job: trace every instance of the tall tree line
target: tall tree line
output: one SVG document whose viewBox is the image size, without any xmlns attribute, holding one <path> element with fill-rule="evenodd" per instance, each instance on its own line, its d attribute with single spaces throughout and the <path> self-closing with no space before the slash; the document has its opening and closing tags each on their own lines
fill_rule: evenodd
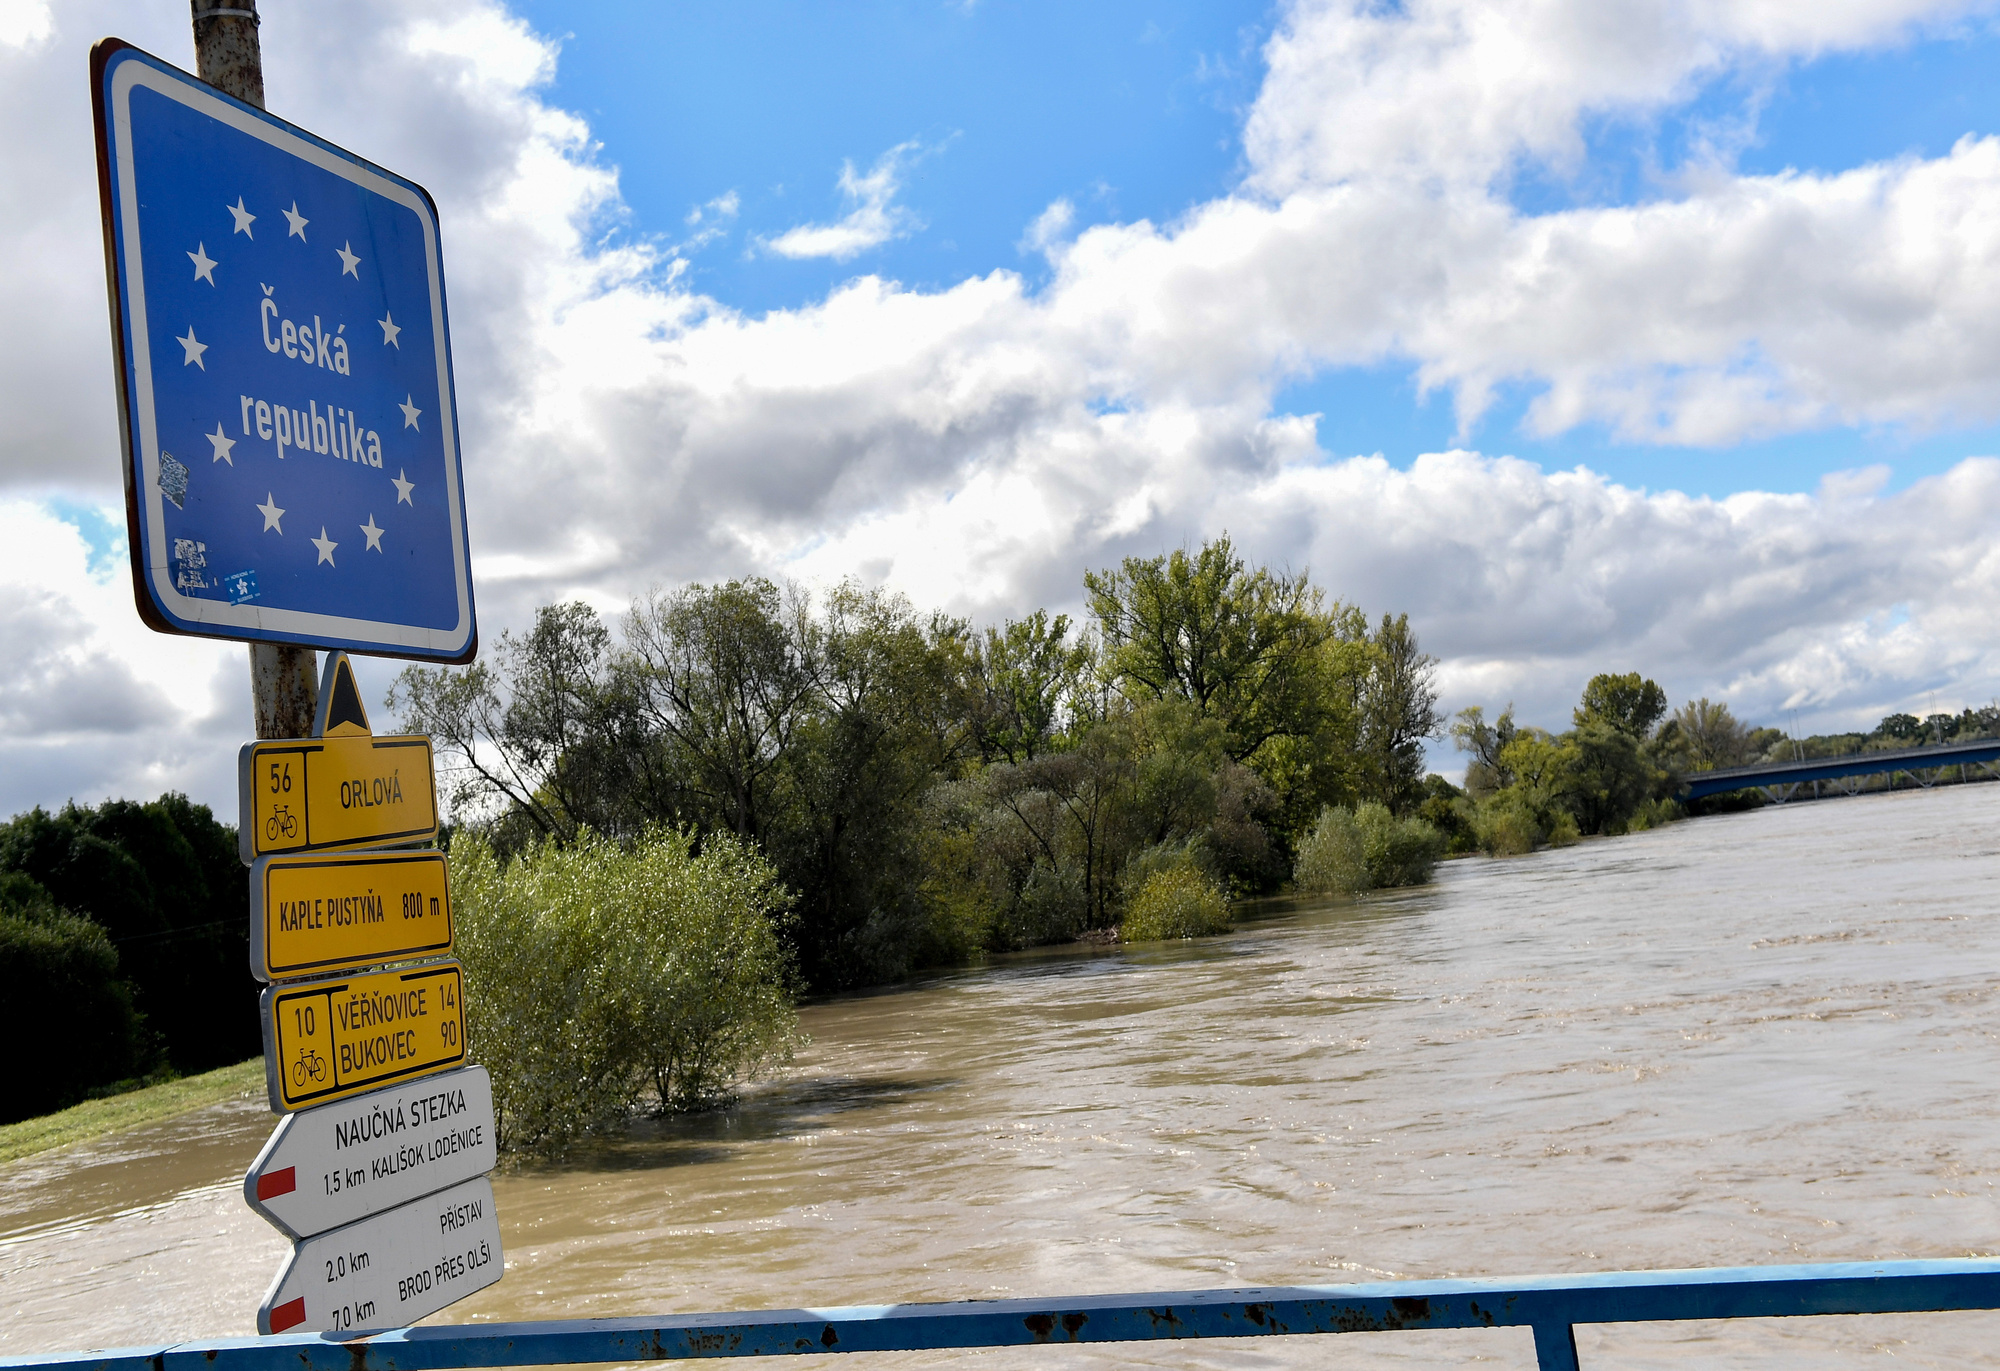
<svg viewBox="0 0 2000 1371">
<path fill-rule="evenodd" d="M 246 873 L 238 858 L 234 831 L 184 795 L 168 794 L 153 802 L 109 801 L 97 806 L 68 805 L 53 813 L 37 808 L 0 825 L 0 976 L 24 1043 L 0 1065 L 0 1122 L 33 1115 L 148 1076 L 202 1071 L 257 1055 L 261 1047 L 256 1007 L 258 987 L 248 968 Z"/>
<path fill-rule="evenodd" d="M 1241 894 L 1275 889 L 1289 872 L 1292 848 L 1326 805 L 1377 802 L 1404 813 L 1424 800 L 1422 742 L 1439 731 L 1434 670 L 1404 615 L 1370 620 L 1356 607 L 1329 600 L 1305 575 L 1248 565 L 1226 538 L 1088 574 L 1086 624 L 1040 610 L 990 627 L 916 609 L 901 595 L 848 582 L 819 597 L 759 578 L 688 586 L 641 598 L 614 628 L 580 602 L 543 607 L 526 633 L 504 635 L 486 661 L 466 669 L 410 667 L 390 698 L 408 728 L 434 736 L 452 781 L 455 812 L 479 824 L 501 853 L 593 834 L 627 841 L 660 824 L 754 842 L 796 898 L 787 931 L 806 985 L 823 991 L 878 982 L 977 951 L 1066 939 L 1115 924 L 1135 879 L 1165 863 L 1193 863 Z"/>
</svg>

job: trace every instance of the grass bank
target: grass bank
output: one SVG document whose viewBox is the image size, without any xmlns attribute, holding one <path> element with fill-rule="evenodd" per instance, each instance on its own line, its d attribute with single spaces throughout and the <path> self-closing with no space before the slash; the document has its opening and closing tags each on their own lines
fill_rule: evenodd
<svg viewBox="0 0 2000 1371">
<path fill-rule="evenodd" d="M 51 1114 L 0 1126 L 0 1163 L 167 1118 L 229 1099 L 264 1094 L 263 1058 L 259 1057 L 208 1072 L 100 1099 L 91 1100 Z"/>
</svg>

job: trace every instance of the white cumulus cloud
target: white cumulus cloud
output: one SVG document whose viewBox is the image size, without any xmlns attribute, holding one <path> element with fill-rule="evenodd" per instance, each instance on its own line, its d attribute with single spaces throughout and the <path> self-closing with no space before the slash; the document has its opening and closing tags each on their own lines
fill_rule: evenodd
<svg viewBox="0 0 2000 1371">
<path fill-rule="evenodd" d="M 33 501 L 0 496 L 0 584 L 8 593 L 0 605 L 0 775 L 13 805 L 153 795 L 172 787 L 186 787 L 208 801 L 227 796 L 234 770 L 234 745 L 251 726 L 245 650 L 196 639 L 166 639 L 143 628 L 134 612 L 130 577 L 120 554 L 105 562 L 77 526 Z M 112 506 L 97 513 L 116 527 L 123 510 Z"/>
<path fill-rule="evenodd" d="M 53 30 L 53 21 L 48 0 L 0 0 L 0 44 L 18 47 L 25 47 L 36 44 L 49 37 Z"/>
<path fill-rule="evenodd" d="M 885 151 L 867 173 L 858 175 L 851 161 L 843 164 L 838 184 L 843 197 L 852 207 L 846 215 L 832 223 L 800 225 L 764 241 L 765 248 L 778 255 L 794 259 L 823 258 L 844 261 L 922 226 L 907 208 L 893 204 L 906 165 L 920 147 L 912 140 Z"/>
<path fill-rule="evenodd" d="M 1450 703 L 1521 701 L 1524 716 L 1557 724 L 1592 671 L 1643 669 L 1682 697 L 1725 694 L 1750 718 L 1832 726 L 1934 698 L 1940 707 L 1986 701 L 1996 678 L 2000 462 L 1976 453 L 1942 476 L 1888 494 L 1876 473 L 1833 478 L 1812 495 L 1744 494 L 1712 501 L 1474 452 L 1328 453 L 1311 417 L 1274 411 L 1273 395 L 1313 371 L 1389 360 L 1477 417 L 1501 385 L 1527 386 L 1538 432 L 1598 421 L 1633 439 L 1715 444 L 1850 423 L 1924 430 L 2000 417 L 2000 141 L 1978 129 L 1945 154 L 1814 173 L 1744 176 L 1717 160 L 1630 203 L 1527 212 L 1509 198 L 1521 170 L 1582 171 L 1586 120 L 1660 118 L 1713 80 L 1891 44 L 1973 17 L 1964 4 L 1857 0 L 1808 7 L 1629 0 L 1290 4 L 1265 49 L 1269 75 L 1246 121 L 1242 184 L 1165 222 L 1078 224 L 1060 205 L 1020 232 L 1053 266 L 1046 286 L 1000 268 L 930 291 L 864 275 L 798 307 L 751 316 L 691 291 L 654 238 L 606 232 L 631 220 L 587 125 L 548 98 L 558 48 L 492 0 L 443 0 L 418 12 L 380 0 L 290 5 L 264 25 L 272 109 L 429 186 L 444 216 L 471 531 L 485 642 L 557 596 L 616 608 L 650 584 L 748 573 L 883 580 L 926 604 L 991 618 L 1042 604 L 1075 610 L 1081 570 L 1229 530 L 1253 557 L 1298 567 L 1369 611 L 1406 610 L 1444 665 Z M 0 357 L 0 750 L 0 807 L 181 783 L 228 809 L 228 748 L 248 728 L 241 649 L 166 639 L 139 629 L 123 574 L 106 574 L 53 496 L 117 507 L 119 470 L 82 52 L 106 30 L 188 61 L 185 19 L 65 5 L 35 43 L 0 44 L 0 252 L 26 268 L 1 279 Z M 765 246 L 844 259 L 911 226 L 895 199 L 912 146 L 843 175 L 847 217 L 793 229 Z M 734 218 L 725 196 L 688 224 L 697 235 Z M 394 667 L 369 666 L 371 702 Z"/>
</svg>

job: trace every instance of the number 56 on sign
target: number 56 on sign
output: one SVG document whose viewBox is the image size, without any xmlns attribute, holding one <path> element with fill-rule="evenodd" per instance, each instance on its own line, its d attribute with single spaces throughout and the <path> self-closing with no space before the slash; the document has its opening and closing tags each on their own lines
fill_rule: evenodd
<svg viewBox="0 0 2000 1371">
<path fill-rule="evenodd" d="M 261 742 L 244 745 L 239 754 L 239 855 L 246 865 L 267 854 L 415 843 L 435 838 L 438 828 L 431 743 L 426 736 L 356 736 Z"/>
</svg>

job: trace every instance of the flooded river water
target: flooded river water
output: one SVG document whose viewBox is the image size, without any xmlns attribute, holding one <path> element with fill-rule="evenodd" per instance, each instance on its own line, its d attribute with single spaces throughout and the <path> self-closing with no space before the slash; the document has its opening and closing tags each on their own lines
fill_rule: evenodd
<svg viewBox="0 0 2000 1371">
<path fill-rule="evenodd" d="M 1450 862 L 1433 887 L 1351 901 L 1252 909 L 1231 936 L 1198 943 L 1042 953 L 805 1011 L 813 1042 L 793 1074 L 724 1113 L 646 1129 L 568 1166 L 498 1176 L 507 1277 L 440 1320 L 547 1318 L 1395 1278 L 1992 1254 L 2000 1249 L 2000 784 L 1792 805 L 1514 859 Z M 242 1205 L 239 1180 L 272 1121 L 251 1101 L 0 1168 L 0 1354 L 243 1332 L 286 1246 Z M 1963 1314 L 1578 1329 L 1584 1366 L 2000 1366 L 2000 1314 Z M 863 1358 L 873 1366 L 1082 1367 L 1533 1366 L 1530 1334 L 1502 1330 Z"/>
</svg>

